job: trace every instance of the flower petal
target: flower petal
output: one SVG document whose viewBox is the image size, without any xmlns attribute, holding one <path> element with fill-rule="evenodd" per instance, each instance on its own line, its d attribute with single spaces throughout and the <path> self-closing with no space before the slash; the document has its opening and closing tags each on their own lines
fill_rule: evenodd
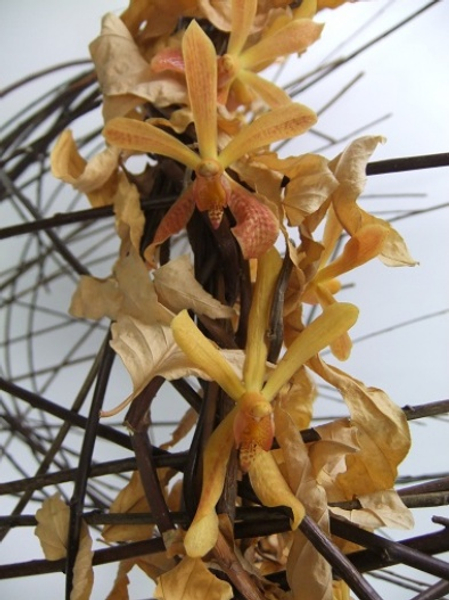
<svg viewBox="0 0 449 600">
<path fill-rule="evenodd" d="M 210 39 L 196 22 L 192 21 L 185 33 L 182 44 L 186 78 L 191 108 L 193 115 L 198 143 L 201 157 L 215 159 L 217 155 L 217 59 L 215 49 Z"/>
<path fill-rule="evenodd" d="M 253 70 L 257 70 L 257 68 L 273 62 L 279 57 L 288 55 L 294 53 L 300 53 L 319 38 L 324 24 L 319 24 L 307 19 L 298 19 L 292 21 L 272 34 L 265 37 L 242 53 L 240 57 L 240 61 L 243 68 Z"/>
<path fill-rule="evenodd" d="M 203 482 L 200 501 L 194 518 L 187 532 L 184 542 L 185 548 L 188 556 L 195 557 L 202 557 L 213 548 L 217 540 L 218 534 L 218 519 L 215 508 L 223 489 L 228 461 L 234 442 L 233 422 L 238 409 L 234 408 L 213 432 L 206 445 L 203 461 Z"/>
<path fill-rule="evenodd" d="M 266 340 L 269 314 L 272 302 L 273 289 L 282 264 L 279 254 L 275 248 L 270 248 L 259 260 L 256 280 L 249 317 L 247 336 L 246 353 L 243 375 L 245 387 L 248 392 L 261 390 L 265 375 L 267 354 L 268 350 Z"/>
<path fill-rule="evenodd" d="M 238 79 L 253 90 L 266 104 L 272 108 L 277 108 L 293 102 L 289 96 L 285 91 L 275 84 L 253 72 L 243 69 L 239 72 Z"/>
<path fill-rule="evenodd" d="M 252 258 L 259 258 L 274 244 L 277 238 L 279 229 L 279 223 L 272 211 L 254 196 L 241 187 L 235 184 L 229 199 L 228 204 L 231 211 L 236 220 L 237 225 L 231 229 L 234 236 L 235 236 L 240 246 L 245 259 Z"/>
<path fill-rule="evenodd" d="M 203 335 L 189 316 L 186 309 L 177 315 L 172 321 L 171 325 L 175 341 L 192 362 L 203 370 L 232 398 L 236 401 L 244 394 L 245 390 L 233 368 L 223 356 L 214 344 Z"/>
<path fill-rule="evenodd" d="M 274 370 L 270 374 L 262 392 L 267 399 L 271 401 L 285 384 L 304 363 L 330 344 L 354 325 L 357 319 L 359 310 L 354 305 L 347 303 L 335 303 L 325 309 L 322 314 L 304 329 L 293 342 Z"/>
<path fill-rule="evenodd" d="M 227 48 L 227 53 L 236 55 L 240 54 L 245 44 L 253 24 L 257 9 L 257 0 L 232 0 L 232 19 L 231 30 Z"/>
<path fill-rule="evenodd" d="M 200 157 L 188 147 L 171 135 L 160 129 L 150 124 L 133 119 L 121 117 L 117 117 L 109 121 L 103 130 L 103 134 L 107 142 L 122 149 L 147 153 L 152 153 L 164 155 L 176 160 L 194 170 L 201 161 Z"/>
<path fill-rule="evenodd" d="M 285 506 L 291 508 L 293 515 L 291 526 L 293 530 L 297 528 L 305 515 L 304 505 L 294 495 L 281 473 L 271 453 L 260 449 L 251 462 L 249 469 L 249 475 L 252 487 L 263 505 L 268 507 Z"/>
<path fill-rule="evenodd" d="M 289 139 L 306 131 L 316 122 L 317 118 L 314 112 L 305 106 L 297 103 L 293 103 L 289 105 L 280 107 L 264 114 L 241 130 L 230 142 L 219 155 L 219 160 L 224 169 L 245 154 L 256 150 L 280 139 Z"/>
</svg>

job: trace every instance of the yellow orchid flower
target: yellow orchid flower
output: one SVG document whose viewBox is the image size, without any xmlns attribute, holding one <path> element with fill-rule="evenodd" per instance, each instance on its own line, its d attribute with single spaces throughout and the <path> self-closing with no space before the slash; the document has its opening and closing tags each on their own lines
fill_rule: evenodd
<svg viewBox="0 0 449 600">
<path fill-rule="evenodd" d="M 282 388 L 305 362 L 314 356 L 352 326 L 357 321 L 358 309 L 350 304 L 332 304 L 296 338 L 274 369 L 266 375 L 267 344 L 265 339 L 274 286 L 280 267 L 280 261 L 276 250 L 272 249 L 259 260 L 257 276 L 249 318 L 247 342 L 242 377 L 238 376 L 234 369 L 212 342 L 203 335 L 184 310 L 175 317 L 171 325 L 175 341 L 193 363 L 219 384 L 236 405 L 215 430 L 208 441 L 204 454 L 202 491 L 197 511 L 184 541 L 189 556 L 203 556 L 215 545 L 218 533 L 218 519 L 214 509 L 222 492 L 230 453 L 235 443 L 240 449 L 240 460 L 242 469 L 248 471 L 253 487 L 261 502 L 268 506 L 287 505 L 293 512 L 292 528 L 296 528 L 305 514 L 302 504 L 293 494 L 284 480 L 272 455 L 269 451 L 273 440 L 272 402 Z"/>
<path fill-rule="evenodd" d="M 273 108 L 285 105 L 291 102 L 289 96 L 280 88 L 273 83 L 261 77 L 257 73 L 271 64 L 279 58 L 295 53 L 302 53 L 314 42 L 319 38 L 324 25 L 315 23 L 309 18 L 303 18 L 303 14 L 294 15 L 293 19 L 283 15 L 277 19 L 255 44 L 245 47 L 253 25 L 257 9 L 257 0 L 248 0 L 244 2 L 232 0 L 232 19 L 230 35 L 226 52 L 219 60 L 219 101 L 225 104 L 231 92 L 240 104 L 249 104 L 254 98 L 251 92 L 255 93 L 269 106 Z"/>
<path fill-rule="evenodd" d="M 316 122 L 316 115 L 305 106 L 296 103 L 267 113 L 241 129 L 219 154 L 217 146 L 217 65 L 216 54 L 213 44 L 197 23 L 193 20 L 184 34 L 182 45 L 188 93 L 198 142 L 198 153 L 166 132 L 151 124 L 127 118 L 112 119 L 106 126 L 103 133 L 108 142 L 125 150 L 156 153 L 169 157 L 182 163 L 195 172 L 196 178 L 163 219 L 156 233 L 152 248 L 183 228 L 189 219 L 196 205 L 199 210 L 208 212 L 213 227 L 218 228 L 225 207 L 229 206 L 237 222 L 233 232 L 241 247 L 245 258 L 258 257 L 273 245 L 278 233 L 278 222 L 273 213 L 254 196 L 227 175 L 225 171 L 231 164 L 244 155 L 281 139 L 288 139 L 305 132 Z"/>
<path fill-rule="evenodd" d="M 257 74 L 279 58 L 294 53 L 302 53 L 319 38 L 324 25 L 313 22 L 310 18 L 316 11 L 316 0 L 314 6 L 310 6 L 291 15 L 281 14 L 255 44 L 247 46 L 247 42 L 254 24 L 258 4 L 257 0 L 233 0 L 231 7 L 231 29 L 226 51 L 223 56 L 218 57 L 218 103 L 227 104 L 229 95 L 233 97 L 227 107 L 232 109 L 242 105 L 249 105 L 257 95 L 271 108 L 282 106 L 291 102 L 290 96 L 278 86 Z M 153 71 L 158 72 L 169 70 L 182 73 L 184 69 L 179 51 L 171 48 L 167 48 L 158 53 L 151 62 Z"/>
</svg>

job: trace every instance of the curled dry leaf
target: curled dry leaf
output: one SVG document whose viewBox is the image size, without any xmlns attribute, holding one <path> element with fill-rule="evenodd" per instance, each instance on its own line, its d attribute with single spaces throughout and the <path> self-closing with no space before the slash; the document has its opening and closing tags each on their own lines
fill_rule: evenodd
<svg viewBox="0 0 449 600">
<path fill-rule="evenodd" d="M 157 587 L 154 593 L 155 597 L 160 600 L 172 600 L 176 599 L 189 600 L 230 600 L 234 596 L 232 588 L 229 584 L 215 577 L 208 569 L 201 559 L 195 558 L 185 557 L 178 565 L 167 573 L 160 576 Z"/>
<path fill-rule="evenodd" d="M 71 131 L 66 129 L 59 137 L 51 153 L 51 168 L 53 176 L 71 185 L 77 190 L 87 195 L 93 207 L 97 207 L 111 204 L 111 199 L 116 191 L 120 178 L 125 176 L 117 172 L 118 162 L 120 152 L 118 148 L 109 147 L 87 161 L 80 155 Z"/>
<path fill-rule="evenodd" d="M 336 482 L 343 499 L 352 499 L 354 495 L 363 495 L 393 488 L 397 475 L 397 468 L 409 451 L 411 442 L 407 420 L 402 410 L 380 389 L 370 388 L 336 368 L 315 357 L 308 363 L 318 375 L 340 391 L 350 411 L 352 423 L 356 426 L 360 450 L 346 457 L 347 471 L 338 475 Z"/>
<path fill-rule="evenodd" d="M 414 521 L 412 513 L 405 505 L 395 490 L 385 490 L 362 496 L 357 498 L 361 506 L 361 509 L 351 510 L 346 510 L 336 507 L 331 507 L 331 512 L 348 520 L 366 529 L 372 530 L 383 527 L 387 527 L 397 529 L 410 529 L 414 526 Z"/>
<path fill-rule="evenodd" d="M 150 64 L 143 57 L 131 34 L 122 20 L 114 14 L 110 13 L 103 18 L 101 34 L 91 43 L 89 47 L 104 97 L 103 114 L 106 122 L 115 116 L 124 116 L 134 108 L 146 101 L 151 102 L 160 107 L 172 104 L 186 104 L 186 91 L 184 83 L 164 73 L 153 74 Z M 160 21 L 160 14 L 157 15 L 156 22 Z"/>
<path fill-rule="evenodd" d="M 329 519 L 326 494 L 323 488 L 317 483 L 308 455 L 307 449 L 295 424 L 279 402 L 275 410 L 276 436 L 283 454 L 284 466 L 289 484 L 304 505 L 308 515 L 313 518 L 325 533 L 329 535 Z M 332 571 L 329 564 L 302 533 L 299 529 L 293 533 L 293 542 L 290 550 L 286 569 L 287 577 L 294 600 L 332 600 Z"/>
<path fill-rule="evenodd" d="M 193 266 L 187 254 L 183 255 L 171 261 L 165 265 L 154 271 L 153 276 L 154 282 L 154 286 L 160 301 L 173 312 L 177 313 L 186 308 L 194 310 L 197 314 L 204 315 L 214 319 L 219 318 L 231 318 L 236 315 L 233 309 L 222 304 L 211 295 L 205 291 L 195 278 L 193 270 Z"/>
<path fill-rule="evenodd" d="M 56 560 L 66 558 L 69 533 L 70 510 L 57 493 L 43 502 L 42 506 L 36 513 L 37 526 L 34 533 L 38 537 L 47 560 Z M 73 571 L 73 586 L 69 600 L 88 600 L 91 594 L 94 576 L 92 566 L 92 540 L 86 525 L 83 521 L 80 537 L 78 551 Z"/>
</svg>

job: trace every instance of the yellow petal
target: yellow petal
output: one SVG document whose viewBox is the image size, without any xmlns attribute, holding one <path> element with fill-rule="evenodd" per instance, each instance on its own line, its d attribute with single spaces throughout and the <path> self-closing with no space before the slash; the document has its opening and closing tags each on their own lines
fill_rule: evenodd
<svg viewBox="0 0 449 600">
<path fill-rule="evenodd" d="M 230 54 L 239 55 L 244 46 L 253 24 L 257 8 L 257 0 L 232 0 L 232 19 L 231 30 L 227 48 L 227 53 Z"/>
<path fill-rule="evenodd" d="M 276 248 L 272 248 L 259 259 L 256 284 L 254 289 L 248 324 L 246 352 L 243 375 L 246 391 L 260 391 L 264 380 L 268 348 L 266 342 L 269 313 L 272 302 L 272 293 L 281 265 L 281 260 Z"/>
<path fill-rule="evenodd" d="M 291 22 L 274 33 L 262 39 L 257 43 L 241 54 L 240 61 L 243 68 L 254 70 L 266 63 L 270 64 L 279 57 L 295 53 L 301 53 L 310 45 L 320 37 L 323 26 L 308 19 L 298 19 Z"/>
<path fill-rule="evenodd" d="M 222 355 L 215 345 L 202 334 L 189 316 L 186 309 L 177 315 L 172 321 L 171 325 L 174 337 L 177 344 L 190 359 L 195 364 L 203 370 L 232 398 L 236 401 L 243 395 L 245 389 L 232 367 Z"/>
<path fill-rule="evenodd" d="M 103 130 L 103 134 L 107 142 L 122 149 L 147 153 L 154 153 L 169 157 L 182 163 L 194 170 L 198 166 L 201 161 L 200 157 L 188 147 L 171 135 L 160 129 L 150 124 L 133 119 L 121 117 L 117 117 L 109 121 Z"/>
<path fill-rule="evenodd" d="M 276 108 L 291 103 L 292 101 L 288 94 L 282 89 L 275 84 L 253 72 L 242 69 L 238 76 L 239 80 L 252 89 L 266 104 L 272 108 Z"/>
<path fill-rule="evenodd" d="M 263 450 L 260 450 L 252 461 L 249 470 L 249 475 L 252 487 L 262 504 L 268 507 L 285 506 L 291 508 L 293 515 L 291 526 L 293 530 L 297 528 L 305 515 L 305 511 L 303 505 L 294 495 L 282 475 L 271 453 Z"/>
<path fill-rule="evenodd" d="M 236 135 L 219 155 L 219 160 L 224 169 L 245 154 L 270 144 L 281 139 L 289 139 L 306 131 L 316 122 L 317 118 L 314 112 L 305 106 L 297 103 L 292 103 L 284 107 L 284 106 L 264 114 L 250 124 L 246 126 Z"/>
<path fill-rule="evenodd" d="M 326 267 L 320 270 L 315 279 L 316 284 L 329 279 L 335 278 L 367 262 L 378 255 L 382 250 L 383 244 L 389 232 L 387 228 L 379 224 L 362 226 L 353 237 L 352 236 L 346 244 L 341 255 L 334 261 Z"/>
<path fill-rule="evenodd" d="M 208 158 L 216 159 L 217 155 L 217 59 L 215 50 L 212 42 L 196 22 L 192 21 L 187 29 L 182 42 L 183 55 L 185 63 L 185 71 L 189 96 L 200 153 L 203 159 Z"/>
<path fill-rule="evenodd" d="M 206 445 L 203 461 L 203 482 L 200 501 L 194 518 L 187 532 L 184 543 L 187 554 L 192 557 L 202 557 L 213 548 L 217 540 L 218 534 L 218 519 L 215 508 L 222 492 L 230 453 L 234 444 L 233 422 L 238 408 L 234 408 L 213 432 Z"/>
<path fill-rule="evenodd" d="M 297 337 L 290 346 L 276 367 L 271 373 L 262 391 L 264 396 L 271 401 L 283 386 L 305 362 L 331 343 L 354 325 L 357 319 L 359 310 L 354 305 L 347 303 L 335 303 L 324 310 L 322 314 L 309 325 Z"/>
</svg>

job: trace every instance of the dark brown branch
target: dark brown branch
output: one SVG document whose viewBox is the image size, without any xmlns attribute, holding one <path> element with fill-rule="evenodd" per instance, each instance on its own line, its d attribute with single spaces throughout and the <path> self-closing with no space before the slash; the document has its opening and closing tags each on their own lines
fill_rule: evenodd
<svg viewBox="0 0 449 600">
<path fill-rule="evenodd" d="M 403 157 L 371 162 L 367 164 L 366 171 L 366 175 L 371 175 L 395 173 L 413 170 L 419 170 L 432 168 L 445 167 L 449 166 L 449 152 L 445 153 L 441 153 L 408 157 Z"/>
</svg>

